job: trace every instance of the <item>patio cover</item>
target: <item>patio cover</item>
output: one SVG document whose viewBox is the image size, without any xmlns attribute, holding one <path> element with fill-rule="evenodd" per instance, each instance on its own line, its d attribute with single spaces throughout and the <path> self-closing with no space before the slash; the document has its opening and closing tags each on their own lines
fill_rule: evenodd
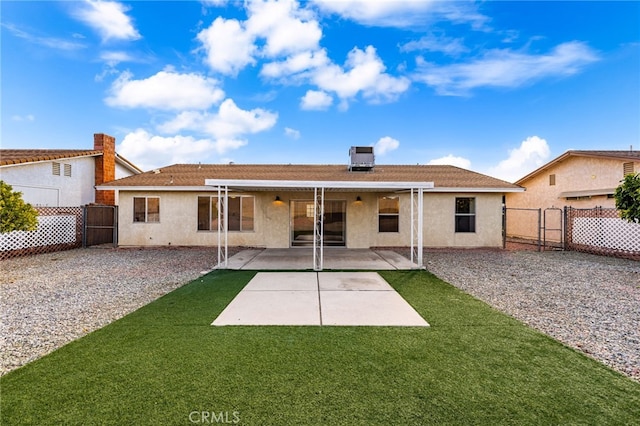
<svg viewBox="0 0 640 426">
<path fill-rule="evenodd" d="M 423 268 L 423 191 L 435 188 L 433 182 L 396 182 L 310 181 L 271 180 L 205 179 L 205 186 L 214 187 L 218 193 L 218 199 L 222 200 L 221 207 L 218 211 L 218 268 L 227 268 L 228 240 L 227 212 L 228 200 L 228 191 L 233 190 L 245 191 L 250 190 L 306 190 L 313 191 L 315 200 L 314 209 L 313 270 L 318 271 L 323 270 L 324 247 L 323 243 L 324 229 L 323 225 L 324 195 L 326 191 L 338 190 L 343 191 L 384 191 L 407 192 L 411 193 L 411 220 L 412 228 L 410 245 L 411 249 L 411 262 L 416 264 L 417 268 Z"/>
</svg>

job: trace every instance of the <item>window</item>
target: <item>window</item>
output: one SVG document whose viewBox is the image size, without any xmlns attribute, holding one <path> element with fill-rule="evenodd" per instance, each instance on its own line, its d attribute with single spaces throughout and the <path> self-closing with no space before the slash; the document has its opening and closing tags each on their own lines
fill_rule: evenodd
<svg viewBox="0 0 640 426">
<path fill-rule="evenodd" d="M 52 174 L 58 176 L 60 176 L 61 167 L 61 164 L 57 162 L 53 162 L 52 165 Z"/>
<path fill-rule="evenodd" d="M 64 176 L 71 177 L 71 164 L 64 164 Z"/>
<path fill-rule="evenodd" d="M 159 197 L 133 197 L 134 207 L 134 215 L 133 222 L 159 222 L 159 209 L 160 211 Z"/>
<path fill-rule="evenodd" d="M 554 174 L 550 174 L 549 177 L 549 185 L 551 186 L 555 186 L 556 184 L 556 175 Z"/>
<path fill-rule="evenodd" d="M 627 163 L 623 163 L 623 175 L 625 176 L 629 174 L 633 174 L 634 172 L 634 163 L 632 162 L 625 162 Z"/>
<path fill-rule="evenodd" d="M 399 232 L 399 197 L 395 196 L 378 197 L 378 216 L 379 232 Z"/>
<path fill-rule="evenodd" d="M 228 230 L 233 231 L 254 231 L 254 196 L 230 196 L 228 199 Z M 198 230 L 204 230 L 217 231 L 218 227 L 218 213 L 219 205 L 217 196 L 198 197 Z"/>
<path fill-rule="evenodd" d="M 455 203 L 456 203 L 455 218 L 455 232 L 464 232 L 471 233 L 475 232 L 475 198 L 456 198 Z"/>
</svg>

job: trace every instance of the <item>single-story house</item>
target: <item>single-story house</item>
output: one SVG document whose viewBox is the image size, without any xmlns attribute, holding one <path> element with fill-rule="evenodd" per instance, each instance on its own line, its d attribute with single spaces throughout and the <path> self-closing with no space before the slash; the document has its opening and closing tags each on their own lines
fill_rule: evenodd
<svg viewBox="0 0 640 426">
<path fill-rule="evenodd" d="M 506 193 L 524 191 L 519 186 L 488 176 L 452 166 L 434 165 L 374 165 L 372 147 L 356 147 L 370 156 L 364 163 L 352 151 L 351 165 L 231 164 L 176 164 L 103 184 L 98 189 L 115 191 L 116 202 L 119 207 L 119 246 L 179 245 L 204 246 L 243 246 L 273 248 L 283 248 L 307 246 L 361 248 L 388 246 L 403 247 L 502 247 L 502 226 L 503 198 Z"/>
<path fill-rule="evenodd" d="M 0 149 L 0 179 L 12 186 L 15 191 L 21 192 L 24 200 L 36 207 L 77 207 L 93 203 L 109 205 L 115 205 L 114 191 L 100 191 L 95 189 L 96 185 L 141 173 L 141 169 L 115 152 L 115 138 L 105 134 L 94 134 L 93 149 Z"/>
</svg>

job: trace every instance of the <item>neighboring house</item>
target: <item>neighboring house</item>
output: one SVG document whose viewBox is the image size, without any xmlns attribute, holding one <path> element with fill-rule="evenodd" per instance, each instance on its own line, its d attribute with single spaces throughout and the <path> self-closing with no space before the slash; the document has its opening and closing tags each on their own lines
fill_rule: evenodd
<svg viewBox="0 0 640 426">
<path fill-rule="evenodd" d="M 60 149 L 0 149 L 0 179 L 11 185 L 15 191 L 22 192 L 24 200 L 36 207 L 67 207 L 80 206 L 93 203 L 111 205 L 115 205 L 114 192 L 97 190 L 94 187 L 105 182 L 141 173 L 139 168 L 115 152 L 115 138 L 104 134 L 94 134 L 94 150 Z"/>
<path fill-rule="evenodd" d="M 502 219 L 503 197 L 506 193 L 523 191 L 519 186 L 484 175 L 452 166 L 430 165 L 374 165 L 372 148 L 368 147 L 371 162 L 352 161 L 351 165 L 244 165 L 178 164 L 102 184 L 98 189 L 115 191 L 119 212 L 119 246 L 171 245 L 218 246 L 220 233 L 224 233 L 223 245 L 277 248 L 308 246 L 320 241 L 326 247 L 368 248 L 385 246 L 470 247 L 502 247 Z M 224 213 L 225 200 L 227 217 L 225 228 Z"/>
<path fill-rule="evenodd" d="M 626 174 L 640 172 L 640 151 L 600 151 L 570 150 L 515 182 L 516 184 L 525 188 L 525 192 L 508 194 L 506 198 L 507 207 L 532 208 L 544 208 L 571 206 L 577 208 L 608 207 L 615 207 L 614 191 Z"/>
<path fill-rule="evenodd" d="M 527 239 L 537 237 L 540 227 L 544 228 L 546 218 L 546 238 L 555 241 L 562 241 L 562 209 L 567 206 L 575 208 L 592 208 L 596 207 L 615 208 L 614 192 L 626 174 L 640 172 L 640 151 L 634 150 L 621 151 L 579 150 L 570 150 L 515 182 L 516 184 L 525 188 L 525 192 L 506 194 L 507 218 L 507 235 Z M 535 212 L 528 212 L 517 209 L 541 209 L 542 213 L 540 226 Z"/>
</svg>

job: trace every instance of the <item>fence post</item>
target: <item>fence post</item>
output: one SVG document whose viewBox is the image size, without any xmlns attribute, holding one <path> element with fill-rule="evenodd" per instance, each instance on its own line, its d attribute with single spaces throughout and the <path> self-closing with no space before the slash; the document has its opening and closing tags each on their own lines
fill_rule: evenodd
<svg viewBox="0 0 640 426">
<path fill-rule="evenodd" d="M 541 220 L 542 210 L 540 207 L 538 210 L 538 252 L 542 251 L 541 248 L 541 225 L 542 227 Z"/>
<path fill-rule="evenodd" d="M 85 248 L 87 247 L 87 235 L 86 237 L 87 231 L 87 206 L 85 205 L 83 206 L 82 207 L 82 247 Z"/>
<path fill-rule="evenodd" d="M 507 205 L 503 204 L 502 209 L 502 231 L 503 249 L 506 249 L 506 241 L 507 227 L 506 206 Z"/>
<path fill-rule="evenodd" d="M 113 206 L 113 212 L 114 216 L 113 223 L 113 247 L 116 248 L 118 247 L 118 206 Z"/>
</svg>

